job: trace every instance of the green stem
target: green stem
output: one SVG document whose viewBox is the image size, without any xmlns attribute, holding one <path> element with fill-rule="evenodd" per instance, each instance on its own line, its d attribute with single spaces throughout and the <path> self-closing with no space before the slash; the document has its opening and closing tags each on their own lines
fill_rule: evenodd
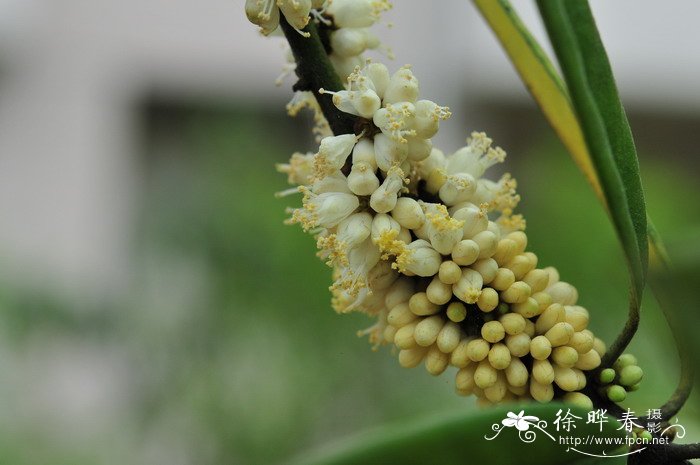
<svg viewBox="0 0 700 465">
<path fill-rule="evenodd" d="M 356 118 L 337 109 L 332 102 L 332 96 L 328 94 L 319 94 L 319 88 L 331 91 L 344 90 L 343 84 L 330 61 L 319 34 L 318 27 L 312 20 L 302 31 L 309 33 L 310 37 L 304 37 L 290 25 L 283 16 L 280 17 L 280 25 L 290 46 L 296 62 L 296 72 L 298 79 L 292 90 L 299 91 L 312 91 L 332 131 L 335 135 L 354 133 Z"/>
</svg>

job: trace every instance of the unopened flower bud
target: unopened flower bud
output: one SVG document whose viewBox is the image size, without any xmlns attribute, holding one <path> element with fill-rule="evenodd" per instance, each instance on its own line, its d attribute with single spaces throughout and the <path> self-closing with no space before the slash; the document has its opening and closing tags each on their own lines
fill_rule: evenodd
<svg viewBox="0 0 700 465">
<path fill-rule="evenodd" d="M 619 373 L 624 367 L 632 365 L 637 365 L 638 363 L 637 359 L 634 355 L 627 353 L 623 354 L 614 362 L 613 367 Z"/>
<path fill-rule="evenodd" d="M 471 363 L 471 361 L 468 355 L 468 346 L 469 340 L 465 338 L 466 339 L 461 339 L 456 348 L 452 351 L 450 359 L 450 363 L 454 366 L 461 368 L 465 367 Z"/>
<path fill-rule="evenodd" d="M 611 383 L 614 379 L 616 375 L 615 370 L 611 368 L 606 368 L 601 371 L 599 375 L 599 380 L 601 384 L 607 384 Z"/>
<path fill-rule="evenodd" d="M 578 292 L 571 284 L 559 281 L 549 286 L 546 290 L 551 296 L 554 302 L 560 303 L 563 305 L 574 305 L 578 298 Z"/>
<path fill-rule="evenodd" d="M 499 268 L 494 279 L 489 283 L 491 287 L 499 291 L 504 291 L 510 287 L 515 281 L 515 275 L 510 269 L 506 268 Z"/>
<path fill-rule="evenodd" d="M 425 347 L 431 346 L 435 342 L 440 331 L 446 323 L 441 315 L 434 315 L 423 319 L 423 320 L 418 323 L 414 332 L 414 336 L 418 345 Z"/>
<path fill-rule="evenodd" d="M 521 333 L 516 335 L 508 335 L 505 339 L 505 343 L 511 353 L 515 357 L 522 357 L 528 354 L 530 350 L 531 338 L 525 333 Z"/>
<path fill-rule="evenodd" d="M 451 300 L 453 295 L 452 290 L 452 286 L 448 284 L 442 282 L 436 274 L 428 286 L 426 290 L 427 297 L 429 301 L 435 304 L 440 305 L 445 304 Z"/>
<path fill-rule="evenodd" d="M 484 389 L 494 385 L 498 378 L 498 374 L 496 369 L 492 367 L 490 363 L 486 360 L 482 360 L 484 361 L 479 362 L 474 374 L 474 379 L 475 383 L 479 388 Z"/>
<path fill-rule="evenodd" d="M 498 293 L 494 289 L 490 288 L 483 288 L 476 303 L 479 309 L 484 312 L 490 312 L 494 310 L 498 305 Z"/>
<path fill-rule="evenodd" d="M 478 362 L 484 360 L 487 356 L 490 349 L 490 344 L 484 340 L 479 338 L 480 339 L 474 339 L 469 342 L 467 346 L 467 354 L 470 360 L 474 362 Z"/>
<path fill-rule="evenodd" d="M 554 347 L 562 346 L 567 344 L 573 335 L 574 331 L 573 327 L 569 323 L 563 322 L 556 324 L 545 333 L 545 337 L 549 340 L 553 348 Z"/>
<path fill-rule="evenodd" d="M 578 352 L 574 348 L 567 346 L 561 346 L 553 349 L 551 356 L 552 360 L 558 365 L 563 367 L 572 368 L 578 362 L 579 356 Z"/>
<path fill-rule="evenodd" d="M 498 244 L 496 235 L 490 231 L 483 231 L 478 233 L 472 237 L 472 240 L 477 243 L 480 251 L 479 256 L 480 259 L 490 258 L 494 253 Z"/>
<path fill-rule="evenodd" d="M 461 266 L 467 266 L 473 264 L 477 259 L 480 253 L 479 246 L 473 240 L 465 239 L 456 244 L 452 251 L 452 260 L 457 264 Z"/>
<path fill-rule="evenodd" d="M 443 327 L 439 334 L 436 342 L 439 349 L 443 352 L 447 354 L 451 353 L 456 348 L 460 341 L 461 334 L 461 330 L 458 325 L 452 322 L 447 322 Z"/>
<path fill-rule="evenodd" d="M 553 326 L 557 323 L 561 322 L 565 322 L 565 312 L 564 307 L 560 304 L 552 304 L 543 311 L 539 316 L 535 324 L 537 334 L 544 334 Z"/>
<path fill-rule="evenodd" d="M 503 327 L 506 333 L 510 335 L 514 335 L 524 332 L 526 324 L 525 319 L 522 315 L 515 313 L 509 313 L 500 317 L 499 320 Z"/>
<path fill-rule="evenodd" d="M 391 287 L 387 293 L 384 301 L 386 308 L 392 309 L 400 303 L 408 302 L 410 298 L 415 292 L 413 282 L 407 278 L 399 278 Z"/>
<path fill-rule="evenodd" d="M 494 321 L 485 322 L 481 329 L 481 335 L 483 339 L 491 343 L 495 343 L 502 340 L 505 336 L 505 331 L 503 325 L 498 321 Z"/>
<path fill-rule="evenodd" d="M 530 382 L 530 393 L 534 399 L 541 403 L 545 403 L 549 402 L 553 399 L 554 393 L 553 384 L 542 384 L 538 382 L 533 378 Z"/>
<path fill-rule="evenodd" d="M 457 373 L 455 381 L 458 392 L 470 394 L 475 386 L 474 378 L 476 367 L 477 366 L 473 364 L 460 369 Z"/>
<path fill-rule="evenodd" d="M 586 395 L 580 392 L 567 392 L 563 398 L 564 402 L 574 405 L 590 412 L 594 408 L 592 400 Z"/>
<path fill-rule="evenodd" d="M 428 300 L 426 292 L 420 292 L 413 295 L 409 300 L 409 307 L 412 312 L 417 315 L 422 316 L 428 316 L 437 313 L 441 308 Z"/>
<path fill-rule="evenodd" d="M 565 391 L 571 392 L 577 390 L 579 385 L 579 380 L 577 375 L 575 371 L 571 368 L 554 365 L 554 381 L 558 387 Z"/>
<path fill-rule="evenodd" d="M 519 303 L 523 303 L 527 301 L 531 294 L 531 290 L 529 286 L 525 283 L 521 281 L 516 281 L 507 289 L 501 293 L 501 300 L 508 303 L 514 304 Z"/>
<path fill-rule="evenodd" d="M 527 368 L 519 358 L 512 358 L 510 364 L 505 370 L 506 379 L 511 386 L 517 387 L 521 387 L 526 385 L 529 378 L 529 374 Z"/>
<path fill-rule="evenodd" d="M 383 102 L 391 104 L 402 102 L 415 102 L 418 96 L 418 81 L 413 74 L 409 67 L 404 66 L 394 73 L 391 78 L 384 94 Z"/>
<path fill-rule="evenodd" d="M 495 369 L 499 370 L 503 370 L 509 366 L 511 362 L 511 354 L 507 347 L 502 343 L 493 344 L 489 352 L 488 357 L 489 362 Z"/>
<path fill-rule="evenodd" d="M 566 316 L 566 321 L 571 324 L 575 331 L 583 331 L 587 327 L 589 320 L 589 315 L 588 311 L 584 308 L 580 306 L 565 306 Z"/>
<path fill-rule="evenodd" d="M 451 302 L 448 306 L 446 312 L 447 315 L 450 320 L 458 323 L 462 321 L 466 318 L 467 311 L 466 307 L 463 303 L 459 302 Z"/>
<path fill-rule="evenodd" d="M 580 354 L 587 353 L 593 349 L 593 343 L 594 339 L 589 333 L 585 332 L 575 332 L 568 344 L 568 345 L 572 347 Z"/>
<path fill-rule="evenodd" d="M 622 386 L 618 385 L 612 385 L 606 388 L 606 394 L 608 399 L 614 402 L 618 403 L 624 401 L 626 398 L 627 394 L 625 390 Z"/>
<path fill-rule="evenodd" d="M 543 359 L 545 360 L 534 360 L 532 367 L 532 377 L 538 382 L 542 384 L 551 384 L 554 380 L 554 369 L 552 365 L 549 360 Z"/>
<path fill-rule="evenodd" d="M 414 348 L 401 350 L 398 357 L 400 365 L 406 368 L 411 368 L 415 367 L 420 364 L 427 353 L 428 349 L 424 347 L 416 347 Z"/>
<path fill-rule="evenodd" d="M 444 283 L 451 285 L 457 283 L 460 279 L 462 275 L 462 271 L 459 265 L 454 262 L 455 261 L 447 260 L 442 262 L 440 266 L 438 275 L 440 280 Z"/>
<path fill-rule="evenodd" d="M 533 269 L 526 274 L 522 279 L 525 282 L 531 287 L 533 293 L 538 293 L 542 291 L 547 287 L 549 280 L 549 275 L 544 270 L 538 269 Z"/>
<path fill-rule="evenodd" d="M 425 362 L 426 370 L 431 374 L 435 376 L 439 375 L 444 372 L 447 367 L 449 363 L 449 356 L 445 353 L 441 352 L 437 346 L 433 346 L 429 348 L 427 355 L 426 353 Z"/>
<path fill-rule="evenodd" d="M 536 336 L 530 343 L 529 350 L 534 359 L 539 360 L 546 360 L 551 353 L 552 349 L 552 345 L 550 341 L 547 337 L 543 336 Z"/>
<path fill-rule="evenodd" d="M 425 214 L 417 201 L 409 197 L 400 197 L 391 213 L 392 216 L 402 227 L 410 229 L 416 229 L 421 227 L 425 222 Z"/>
<path fill-rule="evenodd" d="M 524 302 L 520 303 L 516 303 L 512 305 L 513 311 L 521 315 L 526 318 L 531 318 L 540 314 L 541 310 L 539 305 L 537 301 L 532 297 L 528 297 Z"/>
<path fill-rule="evenodd" d="M 619 374 L 619 381 L 621 385 L 626 386 L 631 386 L 636 384 L 640 382 L 643 376 L 643 370 L 639 366 L 635 365 L 630 365 L 623 367 Z"/>
<path fill-rule="evenodd" d="M 491 258 L 484 258 L 486 259 L 481 259 L 472 264 L 470 268 L 478 272 L 482 277 L 485 284 L 490 283 L 495 278 L 498 268 L 497 262 Z"/>
<path fill-rule="evenodd" d="M 601 362 L 601 358 L 595 350 L 590 350 L 587 352 L 579 354 L 579 358 L 574 367 L 583 370 L 592 370 L 598 367 Z M 611 379 L 609 382 L 613 381 Z"/>
<path fill-rule="evenodd" d="M 413 348 L 417 346 L 414 336 L 415 329 L 418 321 L 414 321 L 398 329 L 395 334 L 393 340 L 396 346 L 400 349 L 409 349 Z"/>
<path fill-rule="evenodd" d="M 400 303 L 391 309 L 387 316 L 387 322 L 391 325 L 399 328 L 415 320 L 417 317 L 410 309 L 408 303 Z"/>
</svg>

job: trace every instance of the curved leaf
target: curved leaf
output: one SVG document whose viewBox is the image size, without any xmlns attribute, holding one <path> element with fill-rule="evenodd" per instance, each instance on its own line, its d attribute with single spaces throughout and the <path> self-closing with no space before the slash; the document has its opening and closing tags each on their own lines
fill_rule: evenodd
<svg viewBox="0 0 700 465">
<path fill-rule="evenodd" d="M 533 415 L 548 422 L 546 430 L 557 438 L 556 429 L 552 424 L 558 410 L 570 408 L 573 413 L 582 418 L 576 421 L 576 429 L 562 435 L 585 438 L 588 434 L 598 437 L 621 437 L 618 424 L 612 417 L 600 433 L 596 424 L 586 424 L 586 411 L 556 402 L 548 404 L 513 405 L 480 411 L 429 419 L 421 422 L 385 427 L 369 431 L 329 447 L 315 454 L 300 457 L 296 464 L 335 465 L 355 465 L 400 463 L 405 465 L 437 463 L 441 465 L 462 465 L 466 463 L 510 464 L 516 460 L 519 465 L 539 465 L 573 463 L 587 457 L 572 451 L 567 452 L 567 445 L 561 445 L 536 429 L 530 428 L 538 435 L 532 444 L 524 442 L 519 438 L 517 428 L 504 428 L 495 439 L 488 441 L 484 436 L 494 436 L 492 425 L 500 425 L 509 411 L 525 410 L 525 415 Z M 611 452 L 611 446 L 581 446 L 577 449 L 592 453 Z"/>
<path fill-rule="evenodd" d="M 527 88 L 539 106 L 547 120 L 571 155 L 577 165 L 593 188 L 600 201 L 605 205 L 606 201 L 586 145 L 580 125 L 572 107 L 564 84 L 548 57 L 521 21 L 508 0 L 473 0 L 475 4 L 497 37 Z"/>
</svg>

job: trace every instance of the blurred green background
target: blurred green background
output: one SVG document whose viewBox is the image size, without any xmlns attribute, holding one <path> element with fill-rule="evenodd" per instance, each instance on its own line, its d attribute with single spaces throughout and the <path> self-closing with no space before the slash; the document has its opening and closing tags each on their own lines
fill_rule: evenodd
<svg viewBox="0 0 700 465">
<path fill-rule="evenodd" d="M 305 451 L 372 426 L 415 419 L 429 414 L 474 409 L 473 401 L 453 394 L 453 371 L 434 379 L 422 369 L 402 370 L 388 347 L 376 353 L 354 333 L 371 323 L 362 315 L 336 315 L 329 306 L 330 270 L 315 257 L 314 241 L 298 228 L 283 226 L 284 208 L 299 201 L 295 196 L 277 200 L 272 193 L 285 188 L 285 178 L 273 169 L 294 150 L 314 149 L 308 133 L 308 118 L 288 120 L 277 107 L 221 107 L 153 100 L 142 108 L 141 160 L 147 181 L 133 242 L 128 293 L 80 304 L 41 289 L 5 285 L 0 295 L 0 365 L 4 380 L 0 384 L 0 462 L 17 465 L 118 463 L 277 464 Z M 568 156 L 533 109 L 498 108 L 491 116 L 491 136 L 510 153 L 505 166 L 518 180 L 531 248 L 540 258 L 540 265 L 557 265 L 563 278 L 579 288 L 581 303 L 591 310 L 591 328 L 607 342 L 615 337 L 626 315 L 627 281 L 622 256 L 606 216 Z M 648 208 L 673 255 L 683 258 L 698 248 L 692 241 L 700 230 L 700 189 L 692 172 L 696 162 L 640 145 Z M 645 302 L 641 329 L 632 347 L 646 373 L 642 388 L 625 402 L 640 415 L 666 400 L 675 386 L 678 369 L 671 336 L 652 297 Z M 70 424 L 50 416 L 53 392 L 70 389 L 86 370 L 94 374 L 106 360 L 118 368 L 105 373 L 108 390 L 83 387 L 68 412 L 77 412 L 76 428 L 85 429 L 85 418 L 100 417 L 99 426 L 84 440 L 74 442 Z M 687 440 L 700 440 L 697 402 L 693 399 L 678 417 L 688 430 Z M 80 363 L 62 367 L 67 354 Z M 678 308 L 678 312 L 697 313 L 697 307 Z M 49 375 L 67 368 L 64 378 Z M 531 116 L 525 124 L 519 111 Z"/>
</svg>

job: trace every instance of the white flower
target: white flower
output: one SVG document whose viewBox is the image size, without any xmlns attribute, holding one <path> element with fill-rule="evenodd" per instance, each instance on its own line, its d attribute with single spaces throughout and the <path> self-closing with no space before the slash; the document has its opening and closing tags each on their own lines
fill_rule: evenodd
<svg viewBox="0 0 700 465">
<path fill-rule="evenodd" d="M 308 38 L 308 34 L 301 31 L 309 22 L 309 15 L 313 8 L 312 0 L 246 0 L 245 8 L 246 14 L 249 20 L 260 27 L 263 34 L 268 35 L 276 29 L 279 23 L 280 10 L 285 17 L 289 24 L 301 34 Z M 313 3 L 319 5 L 318 0 Z"/>
<path fill-rule="evenodd" d="M 383 183 L 370 197 L 370 207 L 379 213 L 388 213 L 393 209 L 397 202 L 399 193 L 403 189 L 406 182 L 403 171 L 397 166 L 393 166 L 387 173 Z"/>
<path fill-rule="evenodd" d="M 326 13 L 332 17 L 334 25 L 340 28 L 349 28 L 368 27 L 375 23 L 379 18 L 380 13 L 391 8 L 391 4 L 387 1 L 371 0 L 332 0 L 326 9 Z"/>
<path fill-rule="evenodd" d="M 344 134 L 337 136 L 325 137 L 321 142 L 319 150 L 314 159 L 314 165 L 317 178 L 321 178 L 329 174 L 342 168 L 351 152 L 358 139 L 354 134 Z"/>
<path fill-rule="evenodd" d="M 374 140 L 374 147 L 376 163 L 381 170 L 387 172 L 394 166 L 399 165 L 407 159 L 408 153 L 408 145 L 394 140 L 384 134 L 376 134 Z"/>
<path fill-rule="evenodd" d="M 344 219 L 357 209 L 359 205 L 359 201 L 356 195 L 339 192 L 328 192 L 317 194 L 302 185 L 299 190 L 304 193 L 303 208 L 299 209 L 295 209 L 291 221 L 293 223 L 300 223 L 305 230 L 317 227 L 329 228 L 334 226 Z"/>
<path fill-rule="evenodd" d="M 418 81 L 410 69 L 410 65 L 407 65 L 402 67 L 396 72 L 392 76 L 383 98 L 383 102 L 391 104 L 402 102 L 415 102 L 418 96 L 419 89 L 419 85 Z"/>
<path fill-rule="evenodd" d="M 435 275 L 438 271 L 443 258 L 426 240 L 418 239 L 407 245 L 396 257 L 395 268 L 401 273 L 411 273 L 420 276 L 427 277 Z"/>
<path fill-rule="evenodd" d="M 327 264 L 332 265 L 347 265 L 348 261 L 347 257 L 349 251 L 357 246 L 365 240 L 370 235 L 372 223 L 372 216 L 366 212 L 358 212 L 351 215 L 339 223 L 336 233 L 330 233 L 319 235 L 317 242 L 317 246 L 319 249 L 319 256 L 323 259 L 327 259 Z"/>
</svg>

